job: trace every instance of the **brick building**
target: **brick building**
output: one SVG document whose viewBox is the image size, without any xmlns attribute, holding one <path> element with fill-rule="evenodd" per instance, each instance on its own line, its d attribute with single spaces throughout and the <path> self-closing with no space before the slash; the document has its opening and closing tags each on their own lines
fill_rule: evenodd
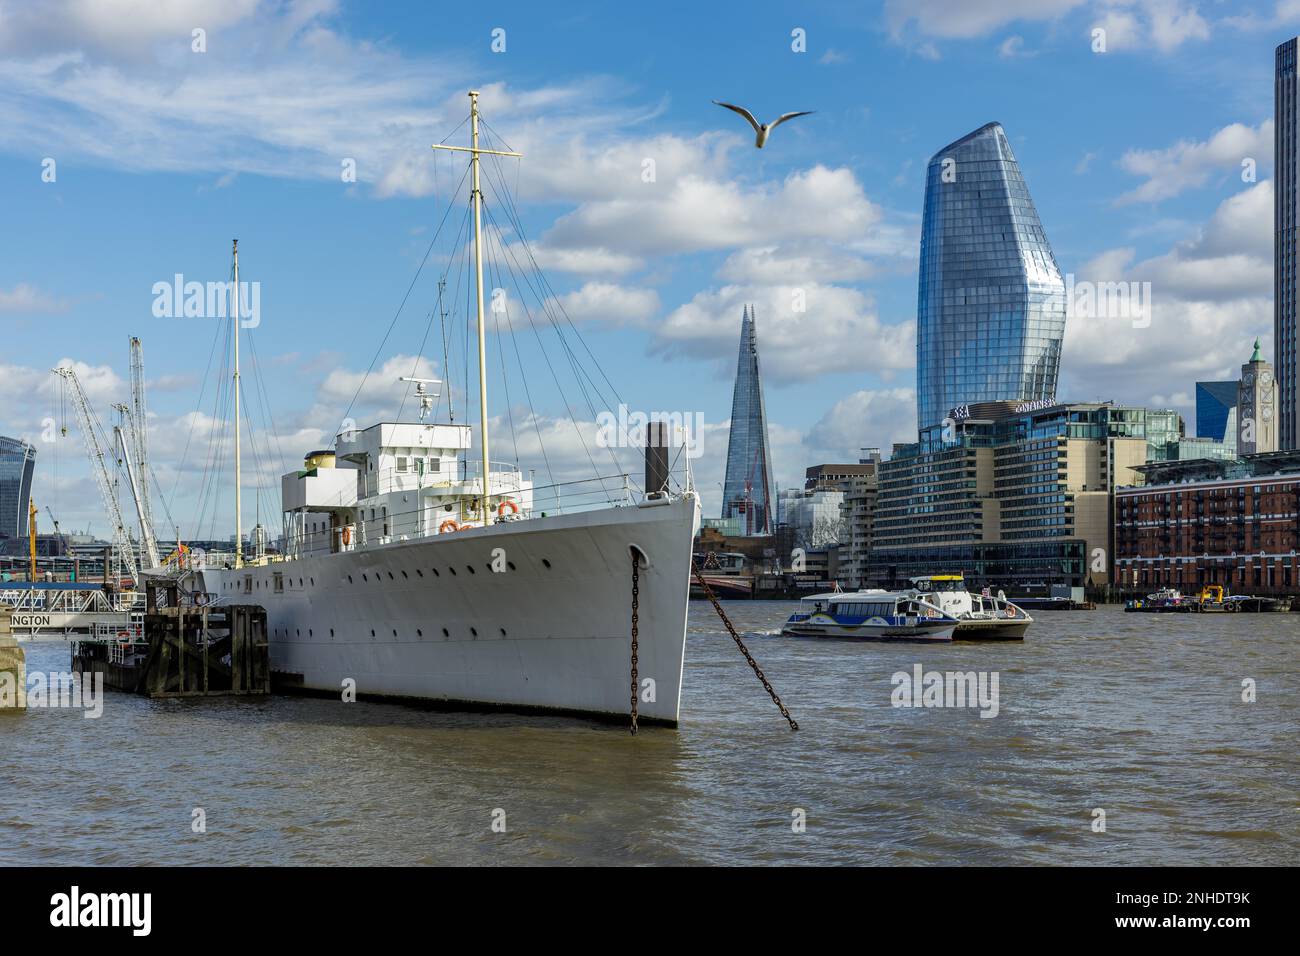
<svg viewBox="0 0 1300 956">
<path fill-rule="evenodd" d="M 1146 485 L 1116 489 L 1113 582 L 1124 589 L 1145 591 L 1172 586 L 1189 593 L 1206 584 L 1221 584 L 1231 592 L 1271 595 L 1300 593 L 1297 556 L 1300 545 L 1300 450 L 1254 454 L 1230 461 L 1209 460 L 1149 463 L 1136 469 L 1145 475 Z"/>
</svg>

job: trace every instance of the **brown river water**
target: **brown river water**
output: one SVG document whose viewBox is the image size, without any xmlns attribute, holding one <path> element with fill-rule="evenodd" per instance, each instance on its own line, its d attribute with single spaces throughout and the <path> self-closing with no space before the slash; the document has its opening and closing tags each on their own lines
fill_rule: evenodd
<svg viewBox="0 0 1300 956">
<path fill-rule="evenodd" d="M 154 701 L 109 691 L 99 720 L 67 708 L 0 715 L 0 864 L 490 864 L 1056 864 L 1295 865 L 1300 856 L 1300 615 L 1126 615 L 1113 606 L 1089 612 L 1042 612 L 1023 643 L 928 646 L 785 639 L 775 633 L 794 605 L 786 602 L 732 602 L 725 606 L 802 729 L 792 734 L 706 603 L 692 602 L 680 729 L 646 727 L 634 739 L 621 727 L 570 718 L 436 712 L 404 706 L 278 696 L 260 700 Z M 982 718 L 978 707 L 894 707 L 893 673 L 937 670 L 997 673 L 998 715 Z M 67 643 L 26 644 L 29 671 L 68 671 Z M 203 812 L 207 832 L 192 832 L 196 808 Z M 1257 699 L 1244 703 L 1242 681 L 1250 678 Z M 1105 832 L 1094 831 L 1097 809 L 1105 810 Z"/>
</svg>

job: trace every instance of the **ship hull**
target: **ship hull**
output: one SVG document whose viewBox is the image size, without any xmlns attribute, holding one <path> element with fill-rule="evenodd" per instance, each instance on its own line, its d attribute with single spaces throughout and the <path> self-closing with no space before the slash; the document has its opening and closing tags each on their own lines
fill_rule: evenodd
<svg viewBox="0 0 1300 956">
<path fill-rule="evenodd" d="M 222 603 L 256 603 L 266 608 L 272 669 L 279 683 L 318 693 L 343 694 L 352 680 L 358 697 L 395 698 L 447 704 L 615 717 L 630 713 L 631 674 L 632 553 L 640 553 L 638 627 L 639 717 L 675 726 L 679 719 L 692 541 L 698 526 L 698 499 L 689 496 L 669 501 L 524 520 L 356 550 L 235 569 L 204 569 L 201 585 Z"/>
</svg>

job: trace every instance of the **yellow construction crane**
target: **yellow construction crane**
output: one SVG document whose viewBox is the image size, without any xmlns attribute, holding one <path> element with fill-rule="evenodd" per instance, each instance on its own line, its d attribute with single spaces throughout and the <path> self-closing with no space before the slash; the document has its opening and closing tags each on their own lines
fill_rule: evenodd
<svg viewBox="0 0 1300 956">
<path fill-rule="evenodd" d="M 36 562 L 37 552 L 36 548 L 37 538 L 37 520 L 38 512 L 34 500 L 29 497 L 29 549 L 30 563 L 29 582 L 36 582 Z"/>
</svg>

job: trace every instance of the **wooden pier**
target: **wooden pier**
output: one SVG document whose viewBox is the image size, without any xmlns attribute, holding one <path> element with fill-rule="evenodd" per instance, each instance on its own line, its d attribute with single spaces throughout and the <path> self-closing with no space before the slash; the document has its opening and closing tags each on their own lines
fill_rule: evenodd
<svg viewBox="0 0 1300 956">
<path fill-rule="evenodd" d="M 86 673 L 102 673 L 107 686 L 156 698 L 266 694 L 270 692 L 269 648 L 265 609 L 251 604 L 214 607 L 183 606 L 153 607 L 145 614 L 143 641 L 83 641 L 73 645 L 73 669 Z"/>
</svg>

